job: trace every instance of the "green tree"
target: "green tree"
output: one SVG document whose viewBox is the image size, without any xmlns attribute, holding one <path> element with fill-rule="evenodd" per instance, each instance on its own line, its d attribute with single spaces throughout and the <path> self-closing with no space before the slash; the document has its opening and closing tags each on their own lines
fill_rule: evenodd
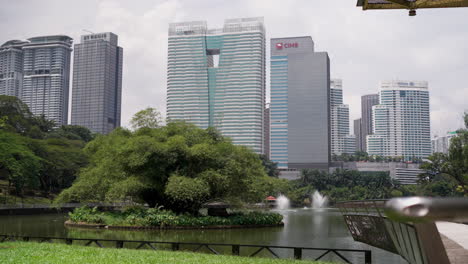
<svg viewBox="0 0 468 264">
<path fill-rule="evenodd" d="M 52 139 L 40 140 L 31 140 L 28 145 L 30 149 L 34 152 L 36 156 L 40 157 L 42 166 L 38 176 L 40 184 L 40 189 L 44 192 L 49 193 L 58 191 L 71 186 L 81 168 L 87 164 L 87 158 L 82 150 L 84 146 L 84 141 L 70 140 L 63 138 L 50 138 Z"/>
<path fill-rule="evenodd" d="M 268 176 L 277 178 L 279 175 L 280 174 L 277 165 L 278 165 L 277 163 L 270 160 L 266 155 L 262 154 L 261 153 L 260 158 L 261 160 L 266 172 Z"/>
<path fill-rule="evenodd" d="M 442 183 L 439 181 L 444 181 L 448 177 L 455 181 L 457 191 L 468 197 L 468 113 L 465 113 L 464 119 L 465 123 L 465 128 L 457 131 L 457 137 L 452 138 L 448 155 L 441 153 L 435 153 L 429 157 L 427 162 L 424 163 L 420 166 L 428 172 L 421 175 L 420 181 L 423 183 L 433 183 L 435 178 L 439 179 L 437 184 L 428 187 L 434 195 L 434 190 L 440 190 L 442 195 L 450 193 L 446 189 L 453 185 L 449 182 Z"/>
<path fill-rule="evenodd" d="M 131 127 L 135 130 L 137 129 L 144 128 L 156 128 L 160 126 L 162 122 L 162 117 L 161 113 L 154 108 L 149 107 L 136 113 L 132 118 L 130 122 Z"/>
<path fill-rule="evenodd" d="M 7 179 L 9 188 L 13 185 L 17 194 L 21 194 L 25 186 L 26 187 L 35 187 L 38 183 L 38 176 L 41 166 L 40 159 L 27 147 L 29 139 L 16 134 L 11 133 L 0 130 L 0 177 Z"/>
<path fill-rule="evenodd" d="M 157 204 L 177 210 L 184 210 L 193 213 L 201 203 L 193 203 L 193 207 L 188 207 L 189 201 L 197 199 L 201 201 L 217 200 L 238 201 L 261 201 L 269 190 L 265 191 L 264 185 L 271 189 L 274 184 L 258 184 L 269 180 L 261 163 L 259 156 L 246 147 L 233 145 L 229 140 L 223 137 L 215 129 L 200 129 L 194 125 L 181 122 L 170 122 L 165 126 L 154 128 L 144 127 L 133 132 L 121 128 L 115 130 L 108 135 L 100 135 L 86 145 L 85 152 L 89 157 L 89 165 L 81 171 L 78 178 L 71 187 L 60 194 L 57 202 L 82 201 L 104 201 L 129 200 L 146 203 L 153 207 Z M 186 190 L 194 197 L 191 199 L 183 194 L 176 195 L 176 190 Z M 188 190 L 194 186 L 202 186 L 203 190 Z M 203 192 L 203 196 L 198 195 Z"/>
<path fill-rule="evenodd" d="M 91 141 L 94 137 L 93 133 L 87 128 L 82 126 L 74 125 L 64 125 L 59 128 L 54 130 L 50 133 L 49 133 L 47 137 L 50 138 L 65 138 L 71 140 L 80 140 L 86 142 L 87 142 Z"/>
</svg>

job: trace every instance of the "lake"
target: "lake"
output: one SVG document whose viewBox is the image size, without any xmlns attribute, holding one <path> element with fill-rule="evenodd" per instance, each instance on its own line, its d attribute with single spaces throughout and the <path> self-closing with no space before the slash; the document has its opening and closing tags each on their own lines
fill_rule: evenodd
<svg viewBox="0 0 468 264">
<path fill-rule="evenodd" d="M 293 209 L 293 210 L 278 211 L 284 215 L 284 227 L 235 229 L 211 230 L 146 230 L 142 231 L 82 229 L 65 227 L 63 222 L 67 219 L 67 214 L 55 214 L 8 216 L 0 216 L 0 234 L 10 234 L 36 236 L 48 236 L 82 238 L 165 241 L 184 242 L 197 242 L 270 245 L 308 247 L 372 249 L 373 263 L 393 264 L 406 263 L 400 256 L 381 250 L 353 240 L 339 211 L 335 209 L 321 209 L 317 210 L 307 209 Z M 354 263 L 364 263 L 364 258 L 362 254 L 354 253 L 343 253 Z M 274 249 L 279 255 L 292 258 L 292 252 L 284 250 Z M 323 252 L 313 251 L 304 251 L 303 256 L 305 258 L 319 255 Z M 339 261 L 336 256 L 328 256 L 324 260 Z M 263 252 L 260 256 L 268 256 L 268 252 Z"/>
</svg>

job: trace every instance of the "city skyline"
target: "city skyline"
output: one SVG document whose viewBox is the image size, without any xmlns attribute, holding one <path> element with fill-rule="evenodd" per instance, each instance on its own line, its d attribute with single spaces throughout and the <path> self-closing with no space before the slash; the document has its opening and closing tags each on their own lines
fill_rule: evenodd
<svg viewBox="0 0 468 264">
<path fill-rule="evenodd" d="M 468 9 L 422 10 L 413 19 L 400 12 L 363 12 L 350 1 L 325 1 L 311 4 L 306 1 L 297 1 L 293 3 L 271 4 L 270 8 L 264 9 L 266 1 L 238 1 L 215 7 L 217 12 L 205 12 L 204 7 L 208 5 L 208 1 L 201 1 L 196 4 L 187 1 L 141 2 L 138 8 L 122 2 L 86 0 L 79 3 L 66 4 L 59 1 L 48 1 L 65 15 L 57 14 L 43 8 L 44 3 L 25 2 L 19 3 L 7 2 L 1 11 L 0 43 L 13 39 L 23 39 L 37 35 L 66 34 L 77 40 L 82 33 L 82 29 L 97 31 L 112 31 L 119 34 L 129 59 L 124 62 L 125 76 L 123 86 L 132 88 L 124 92 L 122 123 L 127 127 L 129 119 L 137 111 L 146 106 L 153 106 L 165 113 L 165 101 L 167 26 L 170 22 L 197 20 L 209 20 L 212 25 L 220 25 L 226 13 L 231 17 L 264 16 L 267 29 L 267 39 L 280 36 L 311 35 L 319 44 L 318 50 L 326 50 L 330 53 L 332 77 L 343 79 L 346 90 L 344 95 L 346 103 L 350 105 L 350 119 L 360 118 L 360 95 L 377 92 L 379 80 L 392 79 L 412 79 L 427 80 L 431 85 L 432 135 L 442 135 L 462 126 L 462 114 L 465 109 L 463 100 L 466 96 L 467 77 L 459 73 L 467 70 L 466 53 L 462 48 L 468 44 L 468 37 L 457 35 L 455 30 L 445 29 L 451 26 L 459 27 L 468 24 L 464 18 L 468 13 Z M 386 42 L 390 37 L 380 33 L 382 28 L 391 26 L 394 30 L 390 39 L 400 41 Z M 38 18 L 33 15 L 38 11 L 51 15 Z M 431 32 L 443 28 L 442 33 L 435 36 Z M 440 20 L 430 21 L 436 11 Z M 424 24 L 429 24 L 425 31 L 417 30 Z M 52 23 L 61 17 L 66 18 L 62 23 Z M 188 7 L 193 11 L 189 14 L 182 12 Z M 330 19 L 335 12 L 339 14 L 338 18 Z M 351 35 L 346 33 L 350 28 L 355 32 Z M 71 14 L 65 9 L 74 9 Z M 42 27 L 43 23 L 51 26 Z M 406 48 L 411 42 L 411 49 Z M 375 42 L 381 43 L 374 47 Z"/>
</svg>

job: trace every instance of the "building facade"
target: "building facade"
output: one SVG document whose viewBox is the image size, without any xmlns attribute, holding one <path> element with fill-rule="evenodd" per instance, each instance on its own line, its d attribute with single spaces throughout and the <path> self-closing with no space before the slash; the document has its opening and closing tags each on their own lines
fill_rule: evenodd
<svg viewBox="0 0 468 264">
<path fill-rule="evenodd" d="M 202 128 L 215 127 L 224 135 L 231 138 L 234 144 L 243 145 L 249 147 L 258 153 L 263 153 L 264 147 L 265 66 L 265 33 L 263 18 L 244 18 L 240 19 L 226 19 L 222 29 L 208 29 L 206 21 L 175 23 L 171 23 L 169 27 L 167 85 L 167 116 L 169 120 L 184 120 L 192 123 Z"/>
<path fill-rule="evenodd" d="M 363 148 L 361 132 L 361 118 L 357 119 L 355 119 L 354 122 L 353 128 L 356 142 L 356 146 L 355 151 L 365 151 L 365 149 Z"/>
<path fill-rule="evenodd" d="M 380 104 L 373 106 L 373 135 L 367 135 L 367 152 L 371 155 L 376 155 L 392 157 L 404 157 L 405 159 L 418 158 L 427 158 L 431 153 L 430 123 L 429 94 L 427 82 L 399 81 L 386 81 L 381 83 L 379 91 Z"/>
<path fill-rule="evenodd" d="M 340 155 L 345 153 L 350 154 L 355 153 L 355 139 L 351 140 L 351 135 L 349 135 L 350 130 L 349 127 L 349 106 L 344 104 L 343 103 L 343 97 L 342 80 L 338 79 L 332 79 L 330 85 L 330 96 L 331 118 L 330 122 L 331 124 L 331 150 L 332 154 L 336 155 Z"/>
<path fill-rule="evenodd" d="M 372 135 L 373 131 L 372 107 L 379 104 L 379 95 L 377 94 L 369 94 L 361 97 L 361 139 L 362 151 L 366 151 L 367 147 L 367 135 Z"/>
<path fill-rule="evenodd" d="M 435 136 L 432 140 L 432 152 L 435 153 L 441 153 L 448 154 L 449 152 L 451 141 L 453 137 L 457 136 L 457 132 L 450 132 L 446 134 L 448 135 L 442 136 Z"/>
<path fill-rule="evenodd" d="M 272 161 L 277 162 L 280 169 L 290 169 L 313 168 L 328 170 L 330 158 L 330 68 L 328 54 L 324 52 L 314 52 L 314 44 L 311 37 L 295 37 L 291 38 L 271 38 L 271 94 L 270 117 L 271 140 L 270 151 Z"/>
<path fill-rule="evenodd" d="M 270 156 L 270 109 L 269 105 L 265 108 L 264 113 L 264 120 L 265 124 L 264 135 L 264 154 L 269 160 Z"/>
<path fill-rule="evenodd" d="M 33 114 L 38 116 L 42 115 L 47 119 L 54 121 L 56 126 L 66 125 L 68 121 L 69 84 L 70 74 L 70 67 L 72 38 L 64 35 L 55 35 L 53 36 L 45 36 L 30 38 L 28 43 L 23 45 L 23 71 L 24 75 L 21 96 L 22 101 L 27 104 Z"/>
<path fill-rule="evenodd" d="M 74 45 L 74 62 L 71 119 L 71 125 L 78 125 L 86 127 L 95 133 L 107 134 L 120 125 L 121 117 L 122 72 L 123 53 L 123 49 L 118 46 L 118 36 L 110 32 L 81 36 L 81 43 Z"/>
<path fill-rule="evenodd" d="M 15 97 L 21 98 L 22 89 L 23 81 L 23 45 L 27 43 L 26 41 L 15 40 L 11 40 L 3 44 L 0 48 L 0 95 L 17 96 Z"/>
</svg>

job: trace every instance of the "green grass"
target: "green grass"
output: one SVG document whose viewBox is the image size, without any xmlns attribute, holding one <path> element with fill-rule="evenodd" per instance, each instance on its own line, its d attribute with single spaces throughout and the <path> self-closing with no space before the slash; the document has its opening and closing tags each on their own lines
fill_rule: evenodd
<svg viewBox="0 0 468 264">
<path fill-rule="evenodd" d="M 111 264 L 124 263 L 147 263 L 170 264 L 184 263 L 185 264 L 239 264 L 243 263 L 264 264 L 328 264 L 330 262 L 317 262 L 305 261 L 283 260 L 263 258 L 251 258 L 232 256 L 219 256 L 199 253 L 183 252 L 141 250 L 127 249 L 120 249 L 88 247 L 72 245 L 28 242 L 7 242 L 5 243 L 0 243 L 0 263 L 4 264 L 9 263 L 48 263 L 52 264 L 83 263 L 107 263 Z"/>
</svg>

